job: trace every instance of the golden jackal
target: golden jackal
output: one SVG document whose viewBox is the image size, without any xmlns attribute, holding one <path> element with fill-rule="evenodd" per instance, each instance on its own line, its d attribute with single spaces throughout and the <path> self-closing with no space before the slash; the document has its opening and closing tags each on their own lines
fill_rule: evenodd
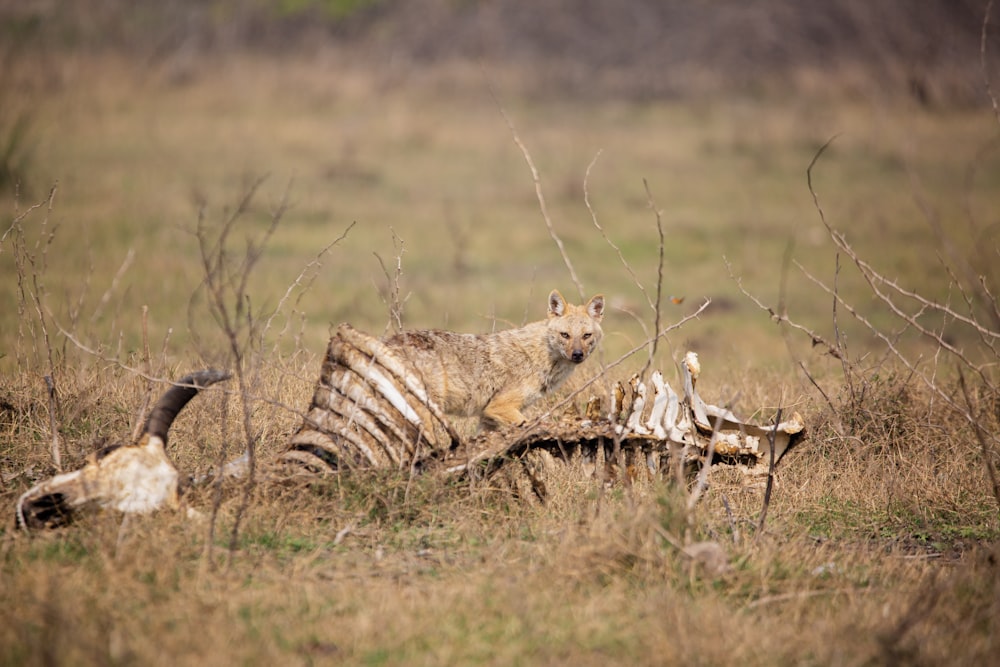
<svg viewBox="0 0 1000 667">
<path fill-rule="evenodd" d="M 431 399 L 448 414 L 480 417 L 483 426 L 490 428 L 506 425 L 522 425 L 526 420 L 520 410 L 557 388 L 594 350 L 603 336 L 600 324 L 604 310 L 604 296 L 598 295 L 582 306 L 568 304 L 558 291 L 553 290 L 548 297 L 548 318 L 519 328 L 488 334 L 466 334 L 435 330 L 402 332 L 385 341 L 407 359 L 420 375 Z"/>
</svg>

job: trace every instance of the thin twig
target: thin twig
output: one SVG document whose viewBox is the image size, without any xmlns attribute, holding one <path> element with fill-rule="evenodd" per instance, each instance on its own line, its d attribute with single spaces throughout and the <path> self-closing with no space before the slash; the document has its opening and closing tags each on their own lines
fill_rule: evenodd
<svg viewBox="0 0 1000 667">
<path fill-rule="evenodd" d="M 966 318 L 946 305 L 934 304 L 915 293 L 902 288 L 876 271 L 871 265 L 860 258 L 841 233 L 832 228 L 825 216 L 812 183 L 812 169 L 825 148 L 830 144 L 831 139 L 816 153 L 807 170 L 807 183 L 821 221 L 836 246 L 851 258 L 859 269 L 875 296 L 890 308 L 895 315 L 936 344 L 938 350 L 944 349 L 966 367 L 977 374 L 986 387 L 995 387 L 983 366 L 975 364 L 960 350 L 945 339 L 943 335 L 920 324 L 917 319 L 924 311 L 930 309 L 966 323 L 988 338 L 1000 337 L 1000 332 L 991 331 L 972 318 Z M 829 288 L 799 265 L 799 269 L 812 281 L 833 296 L 840 305 L 847 309 L 850 314 L 885 344 L 894 356 L 949 406 L 971 423 L 976 424 L 975 417 L 922 372 L 917 367 L 897 346 L 895 338 L 887 335 L 859 313 L 844 300 L 838 292 Z M 878 286 L 887 285 L 897 293 L 915 300 L 921 307 L 915 315 L 901 310 L 889 295 Z"/>
<path fill-rule="evenodd" d="M 838 251 L 835 255 L 835 263 L 833 293 L 831 300 L 832 318 L 836 348 L 840 354 L 839 359 L 841 363 L 843 377 L 852 400 L 856 399 L 854 384 L 854 369 L 848 359 L 846 338 L 841 332 L 839 321 L 839 313 L 838 309 L 841 266 L 840 261 L 840 255 Z"/>
<path fill-rule="evenodd" d="M 884 277 L 859 255 L 847 241 L 843 234 L 834 229 L 827 220 L 812 184 L 812 170 L 818 159 L 833 138 L 817 151 L 807 170 L 807 183 L 821 221 L 835 245 L 851 259 L 859 269 L 875 296 L 886 305 L 898 317 L 961 361 L 965 366 L 979 375 L 986 384 L 990 383 L 982 367 L 971 362 L 962 351 L 934 332 L 923 326 L 917 319 L 920 313 L 916 315 L 904 312 L 886 292 L 880 289 L 879 285 L 886 285 L 899 294 L 914 300 L 923 307 L 942 312 L 974 328 L 984 336 L 1000 339 L 1000 332 L 991 331 L 972 318 L 965 317 L 948 307 L 933 303 L 916 293 L 902 288 L 895 282 Z M 886 339 L 883 333 L 881 338 Z"/>
<path fill-rule="evenodd" d="M 832 414 L 836 415 L 836 409 L 832 401 L 826 392 L 822 388 L 806 368 L 803 362 L 799 359 L 798 364 L 806 377 L 821 395 L 831 410 Z"/>
<path fill-rule="evenodd" d="M 47 388 L 49 421 L 50 425 L 51 439 L 51 454 L 54 468 L 58 472 L 62 472 L 61 449 L 56 414 L 57 396 L 55 383 L 50 375 L 45 375 L 44 380 Z"/>
<path fill-rule="evenodd" d="M 775 443 L 778 425 L 781 423 L 782 409 L 783 408 L 779 407 L 776 414 L 773 427 L 768 437 L 769 443 L 769 464 L 768 475 L 762 507 L 756 531 L 755 540 L 759 539 L 762 533 L 766 518 L 772 493 L 774 478 L 774 471 L 776 462 L 775 451 Z"/>
<path fill-rule="evenodd" d="M 661 213 L 654 200 L 647 181 L 644 177 L 643 182 L 647 197 L 647 204 L 654 213 L 658 235 L 658 255 L 656 295 L 654 309 L 654 331 L 659 331 L 661 318 L 662 291 L 665 243 Z M 648 359 L 641 372 L 642 377 L 652 364 L 657 351 L 659 337 L 655 337 L 653 341 Z"/>
<path fill-rule="evenodd" d="M 136 255 L 134 248 L 130 247 L 123 261 L 112 280 L 108 288 L 101 297 L 95 309 L 90 318 L 90 322 L 94 323 L 98 318 L 109 301 L 113 292 L 115 291 L 122 278 L 133 263 Z"/>
<path fill-rule="evenodd" d="M 972 422 L 973 429 L 980 444 L 995 500 L 1000 509 L 1000 481 L 993 460 L 993 453 L 987 442 L 986 435 L 980 423 L 979 419 L 975 418 L 975 410 L 972 403 L 961 367 L 958 367 L 959 383 L 969 414 L 973 417 Z"/>
<path fill-rule="evenodd" d="M 322 263 L 322 258 L 335 246 L 345 239 L 358 222 L 352 221 L 341 235 L 327 245 L 308 263 L 303 268 L 298 275 L 288 287 L 262 328 L 261 338 L 265 337 L 273 320 L 283 309 L 286 303 L 295 289 L 302 286 L 304 280 L 309 276 L 308 282 L 302 289 L 301 293 L 306 292 L 312 284 Z"/>
<path fill-rule="evenodd" d="M 215 561 L 214 557 L 215 539 L 218 517 L 223 498 L 223 482 L 225 478 L 224 471 L 227 454 L 224 444 L 219 450 L 217 462 L 217 472 L 214 487 L 208 527 L 208 534 L 205 544 L 205 559 L 211 572 L 215 570 Z M 219 422 L 221 426 L 221 442 L 227 442 L 229 423 L 228 416 L 229 396 L 228 392 L 224 392 L 219 403 Z"/>
<path fill-rule="evenodd" d="M 619 260 L 626 270 L 634 283 L 643 295 L 652 311 L 656 311 L 656 306 L 644 287 L 641 283 L 632 267 L 624 256 L 621 250 L 608 236 L 606 232 L 599 222 L 595 211 L 590 201 L 589 186 L 589 180 L 591 171 L 601 154 L 599 150 L 588 166 L 585 173 L 583 189 L 584 193 L 584 202 L 591 216 L 593 224 L 607 244 L 617 253 Z"/>
<path fill-rule="evenodd" d="M 386 279 L 388 298 L 382 299 L 389 309 L 389 321 L 386 327 L 386 333 L 390 328 L 395 332 L 400 332 L 403 328 L 402 318 L 403 306 L 409 299 L 409 295 L 400 299 L 400 278 L 402 274 L 402 257 L 405 251 L 404 242 L 393 229 L 392 236 L 396 262 L 391 275 L 381 256 L 377 252 L 373 252 L 381 267 Z"/>
<path fill-rule="evenodd" d="M 712 431 L 707 448 L 697 479 L 695 487 L 689 496 L 687 502 L 687 510 L 691 511 L 700 499 L 706 488 L 708 483 L 708 473 L 711 468 L 719 433 L 724 420 L 721 412 L 716 418 L 714 422 Z M 734 404 L 735 398 L 723 406 L 725 411 L 730 411 Z"/>
<path fill-rule="evenodd" d="M 826 348 L 826 352 L 835 358 L 840 359 L 841 355 L 837 347 L 830 343 L 824 338 L 810 329 L 793 321 L 784 313 L 779 313 L 773 308 L 765 304 L 744 288 L 741 278 L 735 275 L 728 259 L 724 258 L 730 277 L 736 284 L 739 290 L 759 308 L 767 312 L 774 322 L 787 324 L 793 328 L 803 332 L 809 336 L 813 346 L 819 345 Z"/>
<path fill-rule="evenodd" d="M 556 232 L 548 211 L 543 192 L 539 173 L 525 144 L 521 139 L 517 130 L 501 104 L 491 85 L 489 89 L 499 112 L 507 125 L 517 146 L 520 150 L 531 172 L 540 211 L 550 236 L 555 243 L 568 270 L 572 281 L 577 288 L 582 301 L 585 297 L 584 287 L 578 277 L 561 239 Z"/>
</svg>

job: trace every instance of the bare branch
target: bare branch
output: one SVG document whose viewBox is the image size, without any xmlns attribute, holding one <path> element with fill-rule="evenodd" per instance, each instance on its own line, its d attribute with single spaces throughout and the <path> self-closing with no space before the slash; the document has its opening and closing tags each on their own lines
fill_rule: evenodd
<svg viewBox="0 0 1000 667">
<path fill-rule="evenodd" d="M 964 353 L 937 333 L 921 324 L 918 319 L 926 309 L 941 312 L 972 327 L 986 338 L 1000 338 L 1000 333 L 989 330 L 973 318 L 963 316 L 946 305 L 936 304 L 884 277 L 859 255 L 847 241 L 843 234 L 833 228 L 826 219 L 812 183 L 812 170 L 823 151 L 830 145 L 831 139 L 817 151 L 807 170 L 807 183 L 817 211 L 834 244 L 852 260 L 859 269 L 874 295 L 887 306 L 897 317 L 961 361 L 965 366 L 979 375 L 984 383 L 992 386 L 982 366 L 974 364 Z M 888 345 L 893 354 L 915 371 L 915 367 L 898 349 L 892 340 L 844 302 L 836 291 L 832 291 L 799 266 L 801 270 L 815 282 L 833 295 L 851 314 Z M 921 306 L 917 313 L 907 313 L 900 308 L 889 293 L 879 287 L 885 285 L 895 292 L 916 302 Z M 960 407 L 948 396 L 946 401 L 961 412 Z M 944 394 L 924 376 L 919 375 L 938 392 Z"/>
<path fill-rule="evenodd" d="M 125 258 L 119 268 L 112 280 L 109 286 L 100 299 L 97 306 L 91 316 L 90 321 L 91 323 L 95 322 L 109 301 L 113 292 L 117 289 L 119 283 L 124 275 L 134 262 L 135 256 L 135 251 L 134 247 L 130 247 Z"/>
<path fill-rule="evenodd" d="M 583 187 L 584 193 L 584 201 L 587 208 L 591 215 L 592 221 L 595 227 L 600 233 L 605 241 L 617 254 L 619 259 L 631 278 L 633 282 L 644 296 L 651 310 L 655 312 L 656 308 L 651 298 L 639 280 L 634 270 L 624 256 L 621 250 L 608 236 L 604 229 L 599 223 L 596 213 L 590 201 L 589 188 L 589 179 L 591 171 L 601 154 L 600 150 L 588 166 L 585 174 Z"/>
<path fill-rule="evenodd" d="M 555 243 L 570 274 L 572 281 L 577 288 L 581 301 L 586 297 L 583 286 L 577 275 L 561 239 L 556 232 L 548 211 L 541 185 L 540 175 L 526 146 L 521 139 L 516 129 L 490 85 L 490 92 L 499 111 L 510 131 L 514 141 L 520 150 L 531 172 L 537 198 L 542 216 L 550 236 Z"/>
<path fill-rule="evenodd" d="M 402 256 L 405 252 L 404 243 L 393 228 L 392 233 L 393 244 L 395 251 L 395 266 L 391 274 L 382 258 L 377 252 L 373 252 L 379 263 L 385 276 L 388 292 L 388 298 L 382 298 L 383 303 L 389 308 L 389 321 L 386 327 L 386 332 L 391 328 L 397 333 L 403 330 L 402 316 L 403 306 L 409 299 L 409 295 L 400 299 L 400 278 L 402 274 Z"/>
<path fill-rule="evenodd" d="M 765 522 L 769 506 L 773 488 L 775 463 L 775 442 L 778 426 L 781 422 L 782 408 L 779 406 L 774 422 L 774 426 L 769 435 L 769 462 L 768 475 L 762 507 L 758 522 L 755 540 L 760 538 Z"/>
<path fill-rule="evenodd" d="M 694 509 L 708 485 L 708 475 L 711 468 L 717 442 L 724 421 L 721 411 L 713 423 L 713 427 L 705 455 L 702 461 L 695 486 L 688 497 L 686 507 L 689 512 Z M 731 411 L 735 404 L 736 396 L 723 406 L 723 412 Z M 771 450 L 773 459 L 774 453 L 773 438 L 772 437 Z M 776 423 L 780 422 L 779 418 Z"/>
<path fill-rule="evenodd" d="M 993 453 L 987 442 L 986 436 L 982 427 L 975 415 L 975 411 L 967 388 L 965 378 L 960 366 L 959 369 L 959 384 L 968 410 L 968 414 L 972 417 L 971 422 L 978 441 L 979 441 L 995 499 L 1000 509 L 1000 483 L 993 460 Z"/>
<path fill-rule="evenodd" d="M 657 281 L 656 296 L 654 309 L 654 331 L 659 331 L 661 316 L 662 292 L 664 258 L 665 242 L 661 212 L 656 206 L 647 181 L 643 177 L 643 183 L 647 196 L 647 203 L 650 209 L 654 211 L 659 240 L 658 249 Z M 643 376 L 652 364 L 658 345 L 659 337 L 655 337 L 652 343 L 650 353 L 646 363 L 641 372 Z"/>
<path fill-rule="evenodd" d="M 808 335 L 814 347 L 819 345 L 825 347 L 828 354 L 837 359 L 842 359 L 840 350 L 820 335 L 808 328 L 793 321 L 784 313 L 780 314 L 771 307 L 766 305 L 744 288 L 741 278 L 736 276 L 728 259 L 724 258 L 730 278 L 736 283 L 739 290 L 758 307 L 768 313 L 772 320 L 780 324 L 784 323 Z"/>
<path fill-rule="evenodd" d="M 48 409 L 51 437 L 51 454 L 54 468 L 58 473 L 63 471 L 62 465 L 60 441 L 56 413 L 57 399 L 56 388 L 53 380 L 50 375 L 45 375 L 44 380 L 46 385 L 48 398 Z"/>
<path fill-rule="evenodd" d="M 274 319 L 283 309 L 286 303 L 295 289 L 302 286 L 308 275 L 308 282 L 302 290 L 303 293 L 308 290 L 315 278 L 318 270 L 322 265 L 322 259 L 331 249 L 345 239 L 357 223 L 353 220 L 339 236 L 318 252 L 314 259 L 307 263 L 298 275 L 288 287 L 271 314 L 266 321 L 262 331 L 262 337 L 268 332 Z"/>
<path fill-rule="evenodd" d="M 909 370 L 923 381 L 926 386 L 945 401 L 951 407 L 971 421 L 971 416 L 964 410 L 947 394 L 921 372 L 915 363 L 910 360 L 896 345 L 892 337 L 888 336 L 862 315 L 839 295 L 821 281 L 813 276 L 801 266 L 797 264 L 804 275 L 822 289 L 835 298 L 840 305 L 859 322 L 865 326 L 868 330 L 885 344 L 896 358 Z"/>
</svg>

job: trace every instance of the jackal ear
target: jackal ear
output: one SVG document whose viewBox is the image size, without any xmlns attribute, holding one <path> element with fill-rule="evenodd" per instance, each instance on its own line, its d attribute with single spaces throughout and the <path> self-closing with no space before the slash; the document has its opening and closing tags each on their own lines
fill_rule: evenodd
<svg viewBox="0 0 1000 667">
<path fill-rule="evenodd" d="M 596 321 L 600 322 L 603 316 L 605 303 L 603 295 L 596 295 L 587 303 L 587 313 Z"/>
<path fill-rule="evenodd" d="M 556 317 L 561 316 L 564 314 L 566 307 L 566 303 L 563 297 L 558 290 L 553 290 L 548 297 L 548 313 L 550 317 Z"/>
</svg>

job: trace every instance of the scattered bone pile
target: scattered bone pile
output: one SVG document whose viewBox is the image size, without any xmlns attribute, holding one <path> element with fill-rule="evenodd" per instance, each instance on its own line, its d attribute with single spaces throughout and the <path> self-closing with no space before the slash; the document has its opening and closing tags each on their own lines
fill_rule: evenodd
<svg viewBox="0 0 1000 667">
<path fill-rule="evenodd" d="M 450 474 L 486 475 L 501 463 L 537 452 L 595 467 L 599 461 L 625 464 L 630 471 L 645 468 L 653 476 L 675 464 L 720 460 L 752 464 L 777 460 L 803 435 L 803 419 L 795 412 L 787 422 L 764 426 L 743 422 L 726 409 L 707 404 L 694 391 L 700 371 L 697 355 L 689 352 L 681 365 L 684 395 L 679 395 L 654 371 L 648 385 L 635 376 L 627 384 L 615 383 L 607 401 L 591 398 L 583 415 L 566 413 L 557 417 L 545 416 L 527 427 L 484 433 L 463 443 L 440 409 L 429 400 L 423 384 L 411 366 L 378 339 L 342 324 L 331 338 L 313 400 L 303 423 L 270 471 L 294 469 L 316 473 L 356 467 L 405 469 Z M 229 377 L 220 371 L 203 371 L 184 377 L 161 397 L 139 442 L 104 449 L 90 456 L 82 469 L 56 476 L 33 487 L 19 498 L 16 511 L 18 525 L 24 528 L 46 528 L 64 524 L 85 508 L 111 508 L 128 513 L 143 513 L 178 505 L 179 473 L 166 454 L 167 430 L 186 403 L 203 388 Z"/>
<path fill-rule="evenodd" d="M 343 324 L 332 336 L 314 397 L 302 426 L 293 437 L 281 460 L 302 464 L 315 471 L 333 471 L 345 466 L 387 466 L 441 469 L 451 473 L 469 472 L 541 447 L 559 458 L 591 460 L 602 446 L 606 457 L 617 448 L 631 461 L 642 460 L 652 474 L 664 469 L 669 460 L 689 462 L 703 460 L 710 451 L 714 460 L 748 463 L 768 462 L 772 446 L 776 460 L 803 435 L 803 419 L 797 414 L 777 425 L 756 425 L 741 420 L 729 410 L 705 403 L 694 390 L 701 370 L 697 355 L 689 352 L 681 365 L 684 395 L 677 395 L 658 370 L 651 374 L 648 385 L 635 376 L 627 384 L 615 383 L 608 401 L 592 397 L 583 415 L 565 413 L 556 418 L 542 419 L 526 428 L 484 433 L 463 443 L 438 407 L 429 400 L 420 379 L 401 357 L 377 339 Z"/>
</svg>

